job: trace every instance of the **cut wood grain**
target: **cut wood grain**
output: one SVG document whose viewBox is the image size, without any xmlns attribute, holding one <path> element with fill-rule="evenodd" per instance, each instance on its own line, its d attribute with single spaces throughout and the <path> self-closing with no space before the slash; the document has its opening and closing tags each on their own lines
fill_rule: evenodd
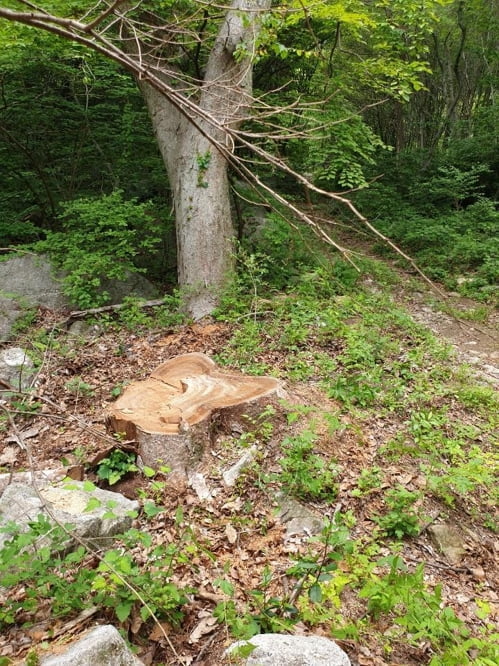
<svg viewBox="0 0 499 666">
<path fill-rule="evenodd" d="M 176 472 L 186 473 L 188 469 L 193 469 L 210 443 L 213 420 L 223 414 L 230 414 L 232 410 L 251 405 L 254 409 L 263 400 L 277 394 L 280 388 L 279 381 L 271 377 L 254 377 L 221 371 L 209 357 L 200 353 L 190 353 L 173 358 L 157 367 L 146 380 L 130 384 L 110 409 L 106 420 L 109 430 L 137 443 L 139 453 L 145 465 L 155 468 L 166 465 Z"/>
</svg>

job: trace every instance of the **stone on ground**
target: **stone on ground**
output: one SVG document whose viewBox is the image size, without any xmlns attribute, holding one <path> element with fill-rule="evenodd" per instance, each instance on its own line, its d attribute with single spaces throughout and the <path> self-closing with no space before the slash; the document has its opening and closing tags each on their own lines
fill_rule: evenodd
<svg viewBox="0 0 499 666">
<path fill-rule="evenodd" d="M 24 532 L 28 530 L 29 523 L 37 519 L 40 514 L 44 514 L 51 520 L 44 508 L 45 503 L 57 521 L 63 525 L 72 525 L 71 533 L 82 539 L 95 539 L 98 546 L 108 545 L 112 540 L 112 536 L 123 532 L 130 528 L 132 521 L 131 513 L 139 509 L 139 503 L 128 499 L 119 494 L 99 489 L 86 490 L 84 482 L 70 481 L 39 489 L 41 498 L 33 487 L 15 483 L 8 486 L 0 499 L 0 527 L 12 522 Z M 8 534 L 0 532 L 0 547 L 10 538 Z M 96 504 L 88 511 L 89 502 Z"/>
<path fill-rule="evenodd" d="M 235 652 L 237 648 L 252 644 L 255 648 L 247 658 L 241 662 L 246 666 L 351 666 L 351 662 L 345 652 L 332 641 L 326 638 L 317 636 L 295 636 L 279 634 L 260 634 L 247 641 L 239 641 L 231 646 L 227 651 L 228 655 Z"/>
<path fill-rule="evenodd" d="M 75 309 L 63 291 L 63 280 L 65 273 L 54 269 L 47 257 L 40 255 L 27 254 L 15 256 L 0 262 L 0 342 L 9 339 L 13 333 L 13 324 L 21 316 L 23 307 L 41 306 L 53 310 Z M 108 293 L 111 304 L 120 303 L 128 296 L 150 299 L 157 297 L 159 291 L 143 276 L 128 271 L 124 280 L 101 279 L 100 291 Z"/>
<path fill-rule="evenodd" d="M 12 386 L 15 391 L 24 390 L 29 387 L 34 370 L 32 361 L 24 350 L 18 347 L 9 347 L 0 352 L 0 379 Z"/>
<path fill-rule="evenodd" d="M 27 254 L 13 257 L 4 261 L 0 262 L 0 282 L 3 295 L 19 297 L 30 306 L 40 305 L 52 309 L 62 309 L 68 306 L 68 299 L 63 295 L 61 281 L 62 275 L 55 275 L 49 261 L 46 257 Z"/>
<path fill-rule="evenodd" d="M 456 527 L 451 524 L 445 523 L 438 523 L 428 527 L 428 531 L 436 544 L 438 548 L 451 565 L 455 565 L 459 564 L 466 552 L 464 536 L 462 532 Z"/>
<path fill-rule="evenodd" d="M 314 513 L 311 509 L 290 497 L 281 494 L 278 499 L 279 507 L 279 512 L 278 516 L 279 520 L 286 528 L 286 538 L 307 536 L 309 537 L 321 532 L 324 527 L 325 522 Z"/>
<path fill-rule="evenodd" d="M 62 653 L 41 659 L 40 662 L 41 666 L 144 666 L 142 662 L 133 655 L 115 627 L 111 625 L 102 625 L 90 631 L 85 637 L 73 644 Z"/>
<path fill-rule="evenodd" d="M 15 323 L 22 315 L 22 308 L 16 301 L 0 293 L 0 343 L 8 340 L 11 335 Z"/>
</svg>

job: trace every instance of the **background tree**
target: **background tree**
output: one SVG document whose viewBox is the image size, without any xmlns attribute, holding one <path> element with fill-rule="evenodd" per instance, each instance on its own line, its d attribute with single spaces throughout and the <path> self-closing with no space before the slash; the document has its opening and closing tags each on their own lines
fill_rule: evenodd
<svg viewBox="0 0 499 666">
<path fill-rule="evenodd" d="M 0 17 L 44 29 L 90 47 L 125 66 L 136 75 L 149 109 L 154 130 L 167 170 L 175 208 L 179 283 L 186 293 L 190 312 L 197 319 L 214 309 L 218 293 L 231 270 L 233 234 L 227 174 L 227 158 L 233 148 L 227 140 L 228 130 L 234 132 L 247 115 L 252 99 L 251 60 L 262 12 L 270 7 L 270 0 L 234 0 L 231 6 L 212 15 L 194 3 L 180 6 L 181 18 L 176 17 L 177 3 L 173 2 L 166 20 L 152 12 L 143 3 L 129 11 L 118 2 L 108 5 L 99 2 L 80 21 L 51 15 L 43 10 L 29 13 L 0 8 Z M 181 67 L 194 57 L 197 70 L 192 76 Z M 116 37 L 119 46 L 115 46 L 108 34 Z M 201 55 L 208 56 L 201 69 Z M 209 22 L 206 41 L 203 32 Z M 66 7 L 66 16 L 72 10 Z"/>
<path fill-rule="evenodd" d="M 422 74 L 423 87 L 414 93 L 405 105 L 393 100 L 367 111 L 366 120 L 383 142 L 394 147 L 393 153 L 377 156 L 375 169 L 367 171 L 372 175 L 385 174 L 369 190 L 355 195 L 357 202 L 381 230 L 408 250 L 432 278 L 442 280 L 450 289 L 485 300 L 494 299 L 499 279 L 499 219 L 497 204 L 499 173 L 499 108 L 496 100 L 499 78 L 499 16 L 497 2 L 455 0 L 445 3 L 438 11 L 439 21 L 425 39 L 429 71 Z"/>
<path fill-rule="evenodd" d="M 119 187 L 126 197 L 169 196 L 169 187 L 175 208 L 179 283 L 189 294 L 191 312 L 198 318 L 212 309 L 232 263 L 232 226 L 226 164 L 231 164 L 246 178 L 255 177 L 260 190 L 289 206 L 291 200 L 274 189 L 296 191 L 295 180 L 351 206 L 344 197 L 327 192 L 332 188 L 363 187 L 368 183 L 370 162 L 375 176 L 380 155 L 393 139 L 375 121 L 384 117 L 382 109 L 400 109 L 413 92 L 422 89 L 421 78 L 428 74 L 429 33 L 435 30 L 436 12 L 441 13 L 441 2 L 364 2 L 357 0 L 317 3 L 290 2 L 271 9 L 268 2 L 235 2 L 228 8 L 194 2 L 140 3 L 130 8 L 124 3 L 99 3 L 85 13 L 85 8 L 59 1 L 49 4 L 53 14 L 40 10 L 27 12 L 25 2 L 8 3 L 15 9 L 0 8 L 0 17 L 57 34 L 108 58 L 134 74 L 148 106 L 159 147 L 168 171 L 168 186 L 161 184 L 156 153 L 144 130 L 142 146 L 135 128 L 146 128 L 139 99 L 124 76 L 78 46 L 70 47 L 54 42 L 48 63 L 66 59 L 65 81 L 71 81 L 71 49 L 75 54 L 74 80 L 92 92 L 80 94 L 79 106 L 97 122 L 92 96 L 106 76 L 110 95 L 101 108 L 110 130 L 97 137 L 80 132 L 78 149 L 67 150 L 65 161 L 74 160 L 70 170 L 78 176 L 68 184 L 51 164 L 30 161 L 32 198 L 43 199 L 45 220 L 52 218 L 59 202 L 92 189 L 92 143 L 103 167 L 98 177 L 107 191 Z M 1 41 L 19 43 L 19 28 L 2 21 Z M 335 241 L 293 204 L 290 208 L 327 241 Z M 61 89 L 57 94 L 72 115 L 74 99 Z M 256 67 L 257 96 L 252 95 L 252 66 Z M 33 36 L 24 31 L 21 44 L 33 44 Z M 126 146 L 118 165 L 115 160 L 124 137 Z M 52 187 L 42 184 L 53 168 Z M 10 131 L 10 151 L 17 133 Z M 111 112 L 112 99 L 121 99 Z M 126 125 L 118 130 L 115 118 Z"/>
</svg>

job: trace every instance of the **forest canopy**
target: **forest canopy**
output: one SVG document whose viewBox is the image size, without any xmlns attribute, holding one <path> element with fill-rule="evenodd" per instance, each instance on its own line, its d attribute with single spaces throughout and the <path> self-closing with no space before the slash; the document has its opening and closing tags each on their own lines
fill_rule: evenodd
<svg viewBox="0 0 499 666">
<path fill-rule="evenodd" d="M 233 263 L 235 228 L 245 244 L 244 219 L 238 219 L 238 182 L 250 180 L 251 199 L 261 198 L 285 217 L 295 215 L 302 199 L 328 206 L 331 214 L 358 228 L 351 210 L 340 205 L 344 194 L 376 228 L 414 256 L 431 277 L 487 300 L 497 279 L 497 146 L 498 15 L 493 2 L 477 1 L 313 2 L 233 2 L 231 7 L 206 2 L 124 3 L 47 2 L 38 6 L 16 0 L 0 3 L 2 105 L 0 109 L 1 245 L 5 247 L 37 243 L 56 258 L 78 243 L 74 234 L 97 217 L 116 227 L 98 249 L 124 268 L 147 268 L 152 279 L 168 290 L 177 282 L 189 293 L 201 291 L 208 301 L 199 312 L 211 309 Z M 132 232 L 116 248 L 116 236 L 125 228 Z M 325 240 L 331 239 L 330 230 L 313 228 Z M 98 261 L 88 262 L 88 271 L 103 270 Z M 328 201 L 326 191 L 341 195 Z M 297 188 L 297 179 L 312 189 Z M 72 260 L 81 265 L 81 251 Z M 301 208 L 302 222 L 311 223 Z"/>
</svg>

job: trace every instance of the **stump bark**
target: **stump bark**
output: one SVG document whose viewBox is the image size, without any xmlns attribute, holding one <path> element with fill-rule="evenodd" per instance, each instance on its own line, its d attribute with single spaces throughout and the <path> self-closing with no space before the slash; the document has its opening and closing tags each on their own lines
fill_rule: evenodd
<svg viewBox="0 0 499 666">
<path fill-rule="evenodd" d="M 271 377 L 254 377 L 221 371 L 209 357 L 200 353 L 189 353 L 171 359 L 157 367 L 146 380 L 130 384 L 109 410 L 106 420 L 109 430 L 137 442 L 139 454 L 144 464 L 156 469 L 166 465 L 174 472 L 186 475 L 188 469 L 193 469 L 200 460 L 211 441 L 214 422 L 222 415 L 229 416 L 233 412 L 241 413 L 241 408 L 248 408 L 253 412 L 263 400 L 278 394 L 280 387 L 279 381 Z"/>
</svg>

